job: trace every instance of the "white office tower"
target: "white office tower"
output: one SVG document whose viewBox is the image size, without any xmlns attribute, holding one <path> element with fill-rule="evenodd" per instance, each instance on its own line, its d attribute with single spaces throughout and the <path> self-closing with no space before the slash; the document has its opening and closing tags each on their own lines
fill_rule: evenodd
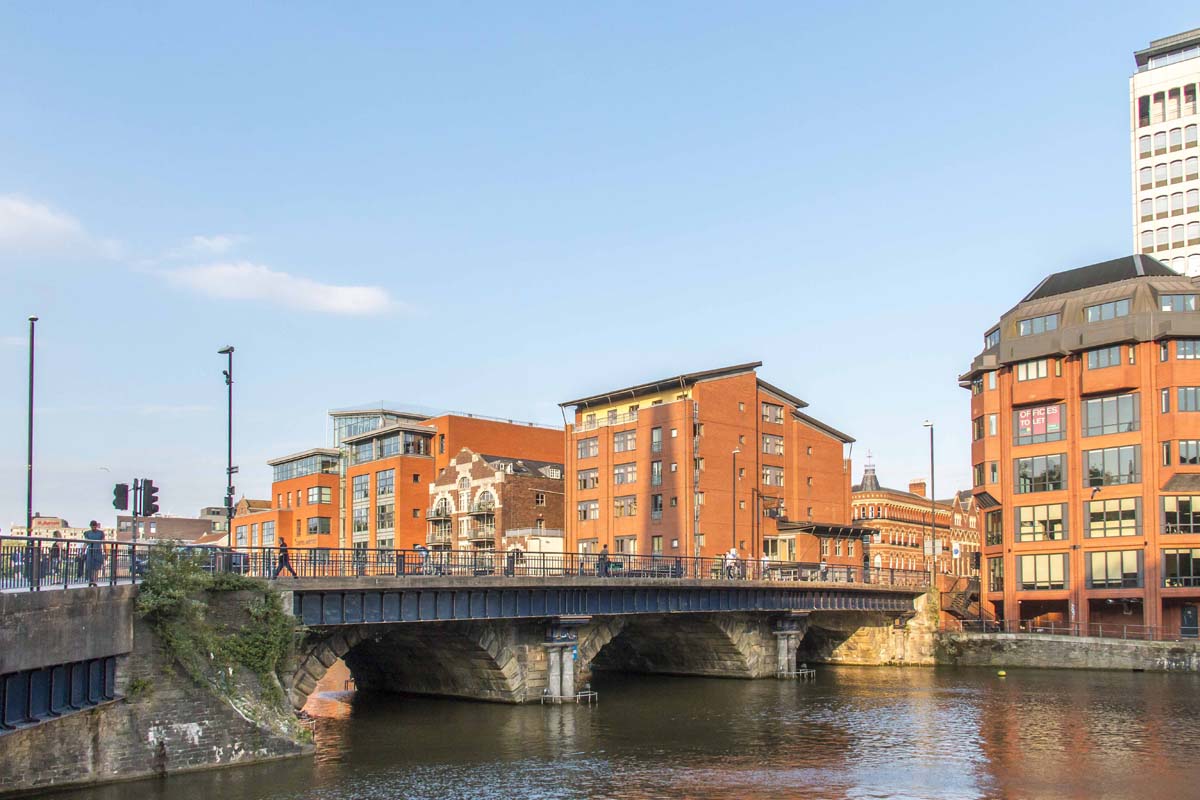
<svg viewBox="0 0 1200 800">
<path fill-rule="evenodd" d="M 1198 85 L 1200 81 L 1200 29 L 1152 41 L 1149 47 L 1135 53 L 1137 70 L 1130 78 L 1133 179 L 1133 207 L 1135 252 L 1151 255 L 1181 274 L 1200 275 L 1200 147 L 1198 143 Z"/>
</svg>

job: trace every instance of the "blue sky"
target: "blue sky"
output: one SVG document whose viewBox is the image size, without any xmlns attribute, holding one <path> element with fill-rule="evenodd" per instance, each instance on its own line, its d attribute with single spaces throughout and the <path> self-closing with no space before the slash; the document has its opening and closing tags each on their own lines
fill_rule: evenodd
<svg viewBox="0 0 1200 800">
<path fill-rule="evenodd" d="M 763 377 L 810 401 L 813 414 L 856 437 L 855 480 L 868 449 L 892 486 L 927 472 L 925 417 L 938 422 L 938 494 L 970 484 L 968 394 L 956 384 L 991 323 L 1045 274 L 1131 252 L 1128 105 L 1132 50 L 1200 23 L 1186 8 L 1125 3 L 735 4 L 678 3 L 575 4 L 160 4 L 0 5 L 0 267 L 8 285 L 0 297 L 0 406 L 9 423 L 0 433 L 0 528 L 24 519 L 26 316 L 39 315 L 36 511 L 111 521 L 111 483 L 140 475 L 157 479 L 165 512 L 190 515 L 223 495 L 225 406 L 218 347 L 236 345 L 235 459 L 239 493 L 266 497 L 272 457 L 324 443 L 326 409 L 390 400 L 559 424 L 557 402 L 619 385 L 747 360 L 764 360 Z"/>
</svg>

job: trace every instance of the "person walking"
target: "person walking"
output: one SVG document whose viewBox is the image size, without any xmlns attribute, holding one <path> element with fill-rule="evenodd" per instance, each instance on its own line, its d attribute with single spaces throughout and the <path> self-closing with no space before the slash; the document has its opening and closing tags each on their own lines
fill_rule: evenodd
<svg viewBox="0 0 1200 800">
<path fill-rule="evenodd" d="M 84 555 L 86 573 L 89 587 L 99 586 L 96 579 L 98 571 L 102 568 L 104 560 L 103 546 L 104 534 L 98 521 L 92 520 L 88 531 L 84 532 L 84 539 L 88 542 Z"/>
<path fill-rule="evenodd" d="M 610 568 L 609 551 L 608 545 L 604 544 L 598 556 L 598 572 L 600 577 L 608 577 Z"/>
<path fill-rule="evenodd" d="M 288 546 L 285 539 L 281 536 L 279 539 L 279 555 L 277 564 L 272 577 L 276 580 L 281 573 L 285 568 L 290 573 L 294 579 L 298 577 L 290 562 L 288 550 Z"/>
<path fill-rule="evenodd" d="M 419 556 L 420 562 L 421 573 L 427 575 L 431 573 L 429 564 L 430 560 L 430 550 L 423 544 L 419 542 L 414 544 L 413 548 Z"/>
<path fill-rule="evenodd" d="M 62 546 L 59 540 L 61 539 L 61 532 L 56 530 L 53 534 L 54 541 L 50 547 L 49 556 L 49 568 L 51 580 L 57 581 L 59 568 L 62 561 Z"/>
</svg>

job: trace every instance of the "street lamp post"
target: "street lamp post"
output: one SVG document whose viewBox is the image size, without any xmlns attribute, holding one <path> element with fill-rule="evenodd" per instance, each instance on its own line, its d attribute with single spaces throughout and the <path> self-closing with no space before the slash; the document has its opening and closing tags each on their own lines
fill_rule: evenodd
<svg viewBox="0 0 1200 800">
<path fill-rule="evenodd" d="M 737 500 L 736 493 L 738 477 L 737 472 L 737 456 L 740 452 L 740 448 L 735 447 L 732 452 L 732 481 L 731 504 L 731 545 L 735 550 L 737 549 L 736 532 L 736 520 Z"/>
<path fill-rule="evenodd" d="M 922 424 L 929 429 L 930 477 L 930 538 L 929 542 L 930 564 L 931 585 L 936 581 L 936 560 L 935 549 L 936 527 L 936 499 L 934 469 L 934 425 L 932 421 L 927 420 Z"/>
<path fill-rule="evenodd" d="M 227 389 L 227 481 L 225 500 L 227 523 L 227 540 L 232 546 L 232 521 L 234 514 L 233 500 L 234 488 L 232 481 L 236 469 L 232 463 L 232 409 L 233 361 L 234 346 L 226 346 L 218 351 L 218 354 L 226 355 L 228 359 L 228 367 L 223 372 Z"/>
<path fill-rule="evenodd" d="M 32 535 L 33 456 L 34 434 L 34 386 L 35 364 L 35 327 L 38 317 L 31 315 L 28 319 L 29 323 L 28 384 L 27 454 L 27 500 L 26 533 L 27 537 Z"/>
</svg>

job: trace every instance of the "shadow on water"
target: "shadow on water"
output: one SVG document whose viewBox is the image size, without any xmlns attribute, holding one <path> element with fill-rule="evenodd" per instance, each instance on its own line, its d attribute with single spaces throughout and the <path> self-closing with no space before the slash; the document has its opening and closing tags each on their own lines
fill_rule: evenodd
<svg viewBox="0 0 1200 800">
<path fill-rule="evenodd" d="M 217 796 L 225 800 L 386 798 L 651 798 L 851 798 L 1146 797 L 1146 776 L 1154 775 L 1154 797 L 1195 796 L 1191 759 L 1200 743 L 1193 721 L 1200 710 L 1200 678 L 1193 676 L 1057 671 L 1013 671 L 1002 681 L 990 670 L 821 667 L 816 682 L 752 681 L 601 675 L 594 682 L 601 695 L 598 706 L 513 706 L 442 699 L 329 691 L 320 697 L 316 757 L 59 794 L 65 800 L 142 800 Z"/>
</svg>

